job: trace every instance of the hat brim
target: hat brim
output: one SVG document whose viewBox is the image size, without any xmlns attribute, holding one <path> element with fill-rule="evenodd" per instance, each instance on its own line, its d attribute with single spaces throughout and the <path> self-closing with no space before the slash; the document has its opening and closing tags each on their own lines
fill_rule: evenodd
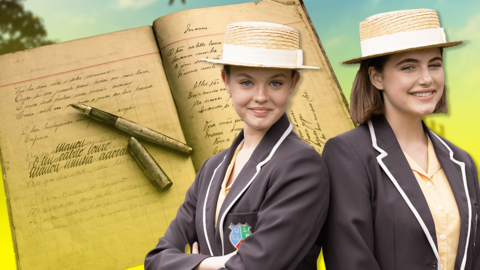
<svg viewBox="0 0 480 270">
<path fill-rule="evenodd" d="M 343 64 L 355 64 L 359 63 L 364 60 L 387 55 L 416 50 L 441 47 L 444 48 L 456 46 L 461 44 L 465 41 L 455 41 L 453 42 L 448 42 L 417 47 L 400 50 L 392 51 L 361 57 L 356 58 L 341 62 Z"/>
<path fill-rule="evenodd" d="M 202 60 L 209 63 L 225 65 L 242 66 L 251 67 L 268 68 L 289 69 L 293 70 L 314 69 L 320 69 L 320 67 L 308 66 L 284 66 L 276 65 L 260 64 L 248 63 L 236 62 L 220 60 L 203 58 L 200 60 Z"/>
</svg>

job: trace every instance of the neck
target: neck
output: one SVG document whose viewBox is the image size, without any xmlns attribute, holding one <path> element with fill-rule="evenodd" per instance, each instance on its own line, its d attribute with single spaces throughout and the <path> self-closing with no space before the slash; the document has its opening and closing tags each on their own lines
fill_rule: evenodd
<svg viewBox="0 0 480 270">
<path fill-rule="evenodd" d="M 263 138 L 268 130 L 254 130 L 250 129 L 247 125 L 244 128 L 244 144 L 242 149 L 249 150 L 253 151 L 257 146 Z"/>
<path fill-rule="evenodd" d="M 398 114 L 393 113 L 389 114 L 386 111 L 385 116 L 395 135 L 402 149 L 407 149 L 411 145 L 420 143 L 426 145 L 428 140 L 422 125 L 421 116 L 414 115 Z"/>
</svg>

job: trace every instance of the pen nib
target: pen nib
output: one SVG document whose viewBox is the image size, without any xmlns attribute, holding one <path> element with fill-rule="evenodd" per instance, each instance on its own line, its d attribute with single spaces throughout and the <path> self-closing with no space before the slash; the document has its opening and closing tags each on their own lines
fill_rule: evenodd
<svg viewBox="0 0 480 270">
<path fill-rule="evenodd" d="M 75 109 L 83 113 L 86 113 L 88 108 L 89 107 L 82 104 L 70 104 L 68 105 Z"/>
</svg>

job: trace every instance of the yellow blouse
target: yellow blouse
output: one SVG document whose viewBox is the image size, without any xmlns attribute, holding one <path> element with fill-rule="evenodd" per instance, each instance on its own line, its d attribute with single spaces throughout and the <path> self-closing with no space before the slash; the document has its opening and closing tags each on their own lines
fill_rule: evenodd
<svg viewBox="0 0 480 270">
<path fill-rule="evenodd" d="M 426 199 L 434 221 L 437 239 L 438 250 L 443 269 L 448 270 L 453 270 L 454 268 L 457 253 L 460 231 L 460 224 L 461 222 L 458 209 L 455 198 L 447 178 L 436 156 L 433 146 L 428 139 L 427 155 L 428 165 L 426 172 L 411 158 L 404 152 L 406 158 L 419 184 Z"/>
<path fill-rule="evenodd" d="M 243 142 L 236 150 L 230 162 L 225 175 L 224 179 L 222 183 L 217 201 L 216 211 L 215 218 L 215 225 L 217 224 L 217 220 L 220 210 L 227 195 L 234 181 L 233 179 L 232 183 L 227 187 L 226 188 L 226 183 L 227 183 L 233 170 L 238 152 L 243 148 Z"/>
</svg>

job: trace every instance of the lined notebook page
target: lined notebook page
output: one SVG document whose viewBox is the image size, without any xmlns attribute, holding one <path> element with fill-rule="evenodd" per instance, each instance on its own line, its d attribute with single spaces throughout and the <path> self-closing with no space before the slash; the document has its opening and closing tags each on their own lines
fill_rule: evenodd
<svg viewBox="0 0 480 270">
<path fill-rule="evenodd" d="M 221 59 L 224 33 L 227 24 L 242 21 L 265 21 L 283 24 L 296 28 L 300 33 L 300 46 L 304 53 L 304 65 L 317 66 L 322 70 L 301 70 L 301 79 L 291 99 L 287 113 L 296 133 L 321 154 L 325 142 L 329 138 L 354 128 L 339 87 L 325 57 L 320 48 L 298 1 L 275 1 L 265 0 L 257 2 L 185 11 L 164 16 L 155 21 L 154 25 L 171 91 L 175 100 L 186 139 L 195 150 L 192 156 L 196 171 L 207 158 L 229 147 L 231 143 L 243 126 L 241 121 L 233 108 L 220 75 L 221 66 L 203 62 L 200 58 Z"/>
<path fill-rule="evenodd" d="M 195 176 L 190 156 L 172 151 L 157 145 L 141 141 L 172 181 L 174 186 L 162 194 L 150 183 L 126 149 L 129 136 L 115 128 L 91 119 L 69 107 L 69 103 L 83 103 L 126 118 L 183 142 L 185 141 L 165 76 L 152 28 L 144 27 L 29 50 L 0 57 L 0 141 L 2 164 L 18 266 L 22 269 L 122 269 L 142 264 L 146 253 L 153 248 L 173 218 Z"/>
</svg>

